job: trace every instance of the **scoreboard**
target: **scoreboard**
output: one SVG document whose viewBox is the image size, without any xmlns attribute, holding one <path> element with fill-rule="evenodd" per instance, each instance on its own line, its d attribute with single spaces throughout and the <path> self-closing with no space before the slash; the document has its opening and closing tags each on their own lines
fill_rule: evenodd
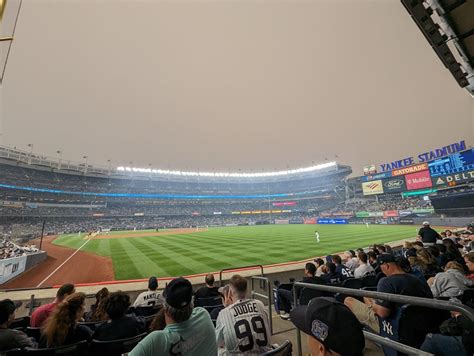
<svg viewBox="0 0 474 356">
<path fill-rule="evenodd" d="M 462 152 L 456 153 L 446 157 L 429 162 L 428 164 L 431 176 L 431 177 L 435 177 L 459 173 L 466 171 L 474 170 L 474 149 L 470 149 Z"/>
</svg>

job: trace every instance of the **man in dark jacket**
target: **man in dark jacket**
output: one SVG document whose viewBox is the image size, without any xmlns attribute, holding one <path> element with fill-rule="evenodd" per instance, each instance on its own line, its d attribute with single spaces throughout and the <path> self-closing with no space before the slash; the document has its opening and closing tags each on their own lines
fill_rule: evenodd
<svg viewBox="0 0 474 356">
<path fill-rule="evenodd" d="M 9 299 L 4 300 L 0 301 L 0 351 L 4 351 L 16 348 L 23 348 L 28 347 L 33 348 L 37 346 L 35 342 L 24 333 L 18 330 L 9 329 L 10 324 L 12 323 L 15 318 L 15 312 L 16 306 L 14 302 Z"/>
<path fill-rule="evenodd" d="M 277 302 L 280 308 L 280 317 L 285 320 L 288 320 L 290 316 L 289 313 L 291 309 L 291 303 L 293 299 L 293 291 L 287 289 L 279 288 L 277 291 L 277 298 L 278 298 Z M 304 276 L 301 282 L 305 283 L 316 284 L 325 284 L 323 279 L 315 276 L 316 270 L 316 266 L 312 263 L 306 263 L 304 272 Z"/>
<path fill-rule="evenodd" d="M 441 237 L 438 232 L 431 228 L 429 223 L 430 222 L 427 221 L 423 222 L 423 227 L 419 229 L 418 235 L 422 242 L 425 247 L 429 246 L 433 246 L 435 245 L 437 240 L 441 240 Z"/>
</svg>

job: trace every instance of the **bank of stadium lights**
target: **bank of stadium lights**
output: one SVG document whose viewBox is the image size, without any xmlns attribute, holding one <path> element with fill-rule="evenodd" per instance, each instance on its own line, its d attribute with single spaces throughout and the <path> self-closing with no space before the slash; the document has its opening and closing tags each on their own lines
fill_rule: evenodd
<svg viewBox="0 0 474 356">
<path fill-rule="evenodd" d="M 117 171 L 125 172 L 144 173 L 163 175 L 185 176 L 206 177 L 221 177 L 244 178 L 269 177 L 290 175 L 315 171 L 336 166 L 336 162 L 329 162 L 323 164 L 290 170 L 286 170 L 273 172 L 251 173 L 238 173 L 216 172 L 199 172 L 177 171 L 146 168 L 124 167 L 117 167 Z"/>
</svg>

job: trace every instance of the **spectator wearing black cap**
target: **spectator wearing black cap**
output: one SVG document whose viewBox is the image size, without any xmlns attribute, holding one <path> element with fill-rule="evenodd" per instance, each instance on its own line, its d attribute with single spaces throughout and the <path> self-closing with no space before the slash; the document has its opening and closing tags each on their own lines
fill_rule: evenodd
<svg viewBox="0 0 474 356">
<path fill-rule="evenodd" d="M 218 287 L 214 286 L 215 279 L 213 274 L 207 274 L 205 278 L 205 283 L 206 285 L 198 289 L 195 293 L 195 297 L 196 299 L 203 298 L 207 298 L 218 297 L 219 295 L 218 291 Z"/>
<path fill-rule="evenodd" d="M 425 221 L 419 231 L 418 234 L 419 239 L 422 241 L 424 246 L 433 246 L 436 244 L 437 240 L 441 240 L 441 237 L 438 232 L 430 227 L 430 223 L 427 221 Z"/>
<path fill-rule="evenodd" d="M 299 330 L 308 335 L 308 346 L 310 354 L 323 356 L 328 355 L 360 356 L 364 354 L 365 343 L 362 325 L 348 307 L 343 304 L 336 301 L 332 298 L 322 297 L 312 299 L 307 306 L 299 306 L 291 311 L 291 320 Z"/>
<path fill-rule="evenodd" d="M 146 323 L 144 318 L 136 316 L 132 314 L 128 315 L 126 313 L 130 306 L 130 297 L 126 294 L 120 291 L 111 293 L 105 302 L 104 309 L 110 320 L 98 326 L 92 338 L 94 339 L 106 341 L 132 337 L 140 334 L 146 331 Z"/>
<path fill-rule="evenodd" d="M 163 304 L 166 326 L 163 330 L 152 332 L 135 347 L 129 354 L 130 356 L 179 355 L 196 356 L 217 354 L 217 347 L 214 328 L 208 312 L 204 309 L 199 307 L 194 308 L 192 302 L 193 292 L 191 283 L 187 280 L 181 277 L 173 280 L 166 286 L 163 294 L 164 300 Z"/>
<path fill-rule="evenodd" d="M 33 348 L 37 346 L 35 342 L 24 333 L 18 330 L 9 329 L 10 324 L 12 323 L 15 318 L 15 310 L 17 306 L 14 302 L 9 299 L 4 300 L 0 301 L 0 351 L 4 351 L 16 348 L 23 348 L 28 347 Z"/>
<path fill-rule="evenodd" d="M 285 320 L 289 320 L 289 313 L 291 309 L 291 303 L 293 299 L 293 294 L 292 290 L 280 288 L 277 291 L 277 298 L 278 298 L 277 302 L 280 308 L 280 317 Z M 323 278 L 315 277 L 316 270 L 316 266 L 312 263 L 306 263 L 304 272 L 304 276 L 302 280 L 303 283 L 320 284 L 325 284 Z"/>
<path fill-rule="evenodd" d="M 392 255 L 388 254 L 383 254 L 378 256 L 377 260 L 381 270 L 386 276 L 379 281 L 377 287 L 378 292 L 401 295 L 429 298 L 433 297 L 429 286 L 413 275 L 406 273 L 400 265 L 398 259 Z M 364 303 L 352 297 L 347 297 L 344 302 L 352 311 L 360 321 L 377 333 L 381 332 L 380 331 L 378 318 L 388 318 L 395 312 L 397 305 L 393 303 L 383 300 L 374 300 L 370 298 L 364 298 Z"/>
<path fill-rule="evenodd" d="M 32 327 L 41 327 L 48 318 L 53 312 L 58 304 L 62 302 L 66 297 L 75 293 L 75 285 L 67 283 L 63 285 L 59 288 L 57 292 L 56 297 L 52 303 L 46 304 L 39 307 L 32 312 L 30 323 Z"/>
<path fill-rule="evenodd" d="M 143 292 L 139 294 L 134 303 L 132 307 L 144 307 L 148 306 L 153 307 L 161 304 L 160 295 L 157 290 L 158 286 L 158 279 L 155 277 L 150 277 L 148 283 L 148 290 Z"/>
</svg>

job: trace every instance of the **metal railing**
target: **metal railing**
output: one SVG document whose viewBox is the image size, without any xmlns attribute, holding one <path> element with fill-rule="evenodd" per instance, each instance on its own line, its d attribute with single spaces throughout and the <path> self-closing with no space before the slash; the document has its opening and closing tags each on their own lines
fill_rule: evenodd
<svg viewBox="0 0 474 356">
<path fill-rule="evenodd" d="M 406 304 L 450 311 L 457 311 L 474 321 L 474 310 L 465 305 L 459 304 L 454 304 L 447 301 L 416 297 L 362 290 L 316 284 L 312 284 L 300 282 L 294 282 L 293 294 L 294 306 L 298 305 L 297 288 L 307 288 L 325 292 L 340 293 L 347 295 L 359 297 L 367 297 L 375 299 L 379 299 L 400 304 Z M 364 332 L 365 335 L 369 334 L 374 335 L 367 338 L 383 345 L 404 353 L 411 355 L 419 355 L 423 353 L 419 350 L 409 346 L 369 332 Z M 298 355 L 302 356 L 301 337 L 301 332 L 297 328 L 297 343 Z"/>
<path fill-rule="evenodd" d="M 260 268 L 261 274 L 261 276 L 264 276 L 264 272 L 263 265 L 258 264 L 256 265 L 251 265 L 239 267 L 234 267 L 230 268 L 222 269 L 219 274 L 219 285 L 222 286 L 222 277 L 223 273 L 227 272 L 243 270 L 251 269 Z"/>
<path fill-rule="evenodd" d="M 251 298 L 257 297 L 262 299 L 268 302 L 268 313 L 270 328 L 271 335 L 273 335 L 273 330 L 272 307 L 272 289 L 268 277 L 260 276 L 251 276 Z M 267 294 L 263 294 L 255 291 L 255 287 L 254 283 L 257 279 L 260 283 L 260 289 L 266 289 Z"/>
</svg>

